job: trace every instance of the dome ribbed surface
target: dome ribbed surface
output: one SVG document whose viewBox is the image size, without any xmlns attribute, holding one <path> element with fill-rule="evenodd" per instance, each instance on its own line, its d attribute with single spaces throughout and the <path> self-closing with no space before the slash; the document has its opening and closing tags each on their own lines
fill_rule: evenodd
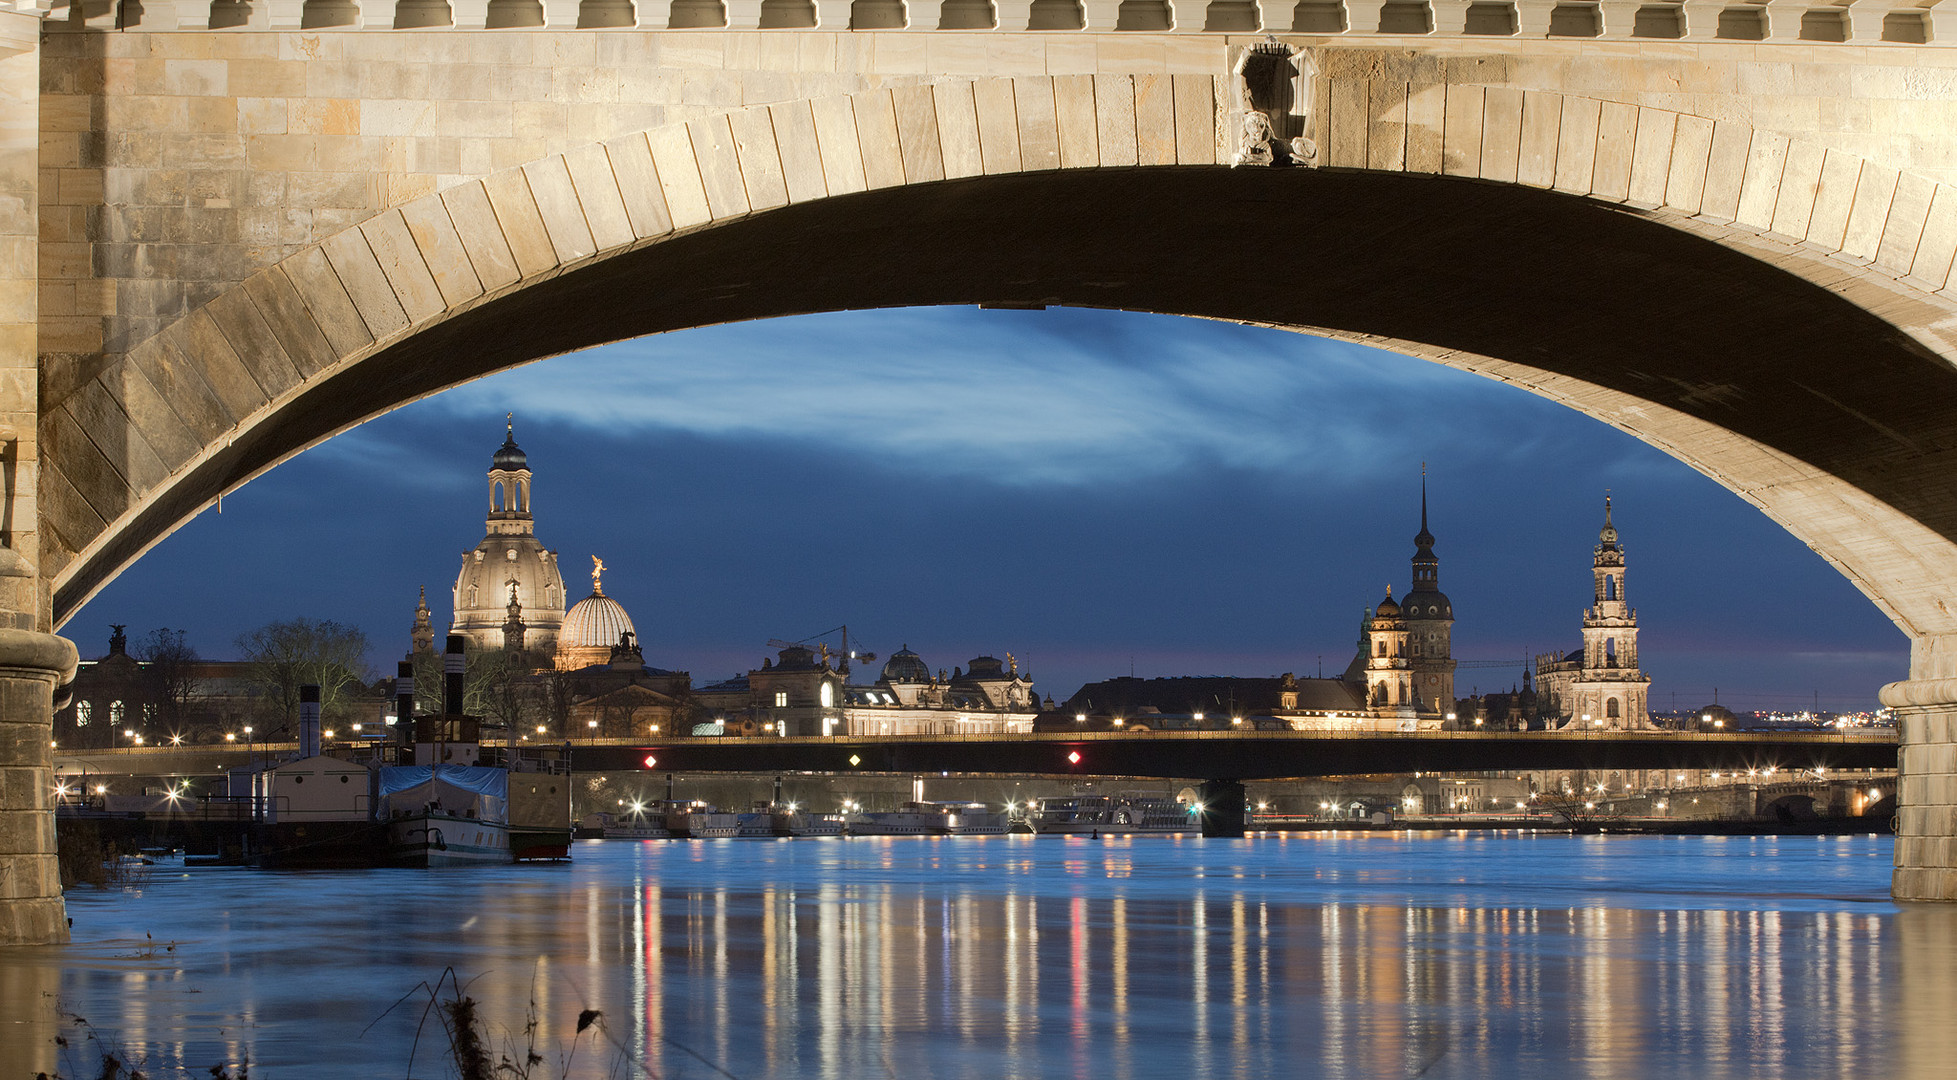
<svg viewBox="0 0 1957 1080">
<path fill-rule="evenodd" d="M 909 650 L 907 646 L 890 656 L 882 670 L 882 681 L 889 683 L 923 683 L 931 681 L 930 671 L 919 655 Z"/>
<path fill-rule="evenodd" d="M 572 607 L 566 615 L 558 636 L 559 648 L 609 648 L 618 644 L 623 633 L 636 633 L 633 623 L 623 607 L 604 594 L 594 593 Z"/>
</svg>

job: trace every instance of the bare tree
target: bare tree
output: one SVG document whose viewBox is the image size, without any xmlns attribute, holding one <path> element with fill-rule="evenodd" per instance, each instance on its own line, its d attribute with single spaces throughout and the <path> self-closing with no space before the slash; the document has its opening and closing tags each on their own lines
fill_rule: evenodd
<svg viewBox="0 0 1957 1080">
<path fill-rule="evenodd" d="M 134 656 L 143 663 L 150 698 L 163 731 L 173 735 L 188 734 L 192 723 L 193 706 L 205 696 L 195 668 L 200 658 L 196 649 L 188 644 L 184 630 L 159 628 L 152 631 L 138 643 Z"/>
<path fill-rule="evenodd" d="M 547 728 L 546 737 L 565 738 L 569 736 L 576 695 L 576 685 L 571 672 L 554 669 L 546 669 L 537 676 L 540 683 L 543 722 Z"/>
<path fill-rule="evenodd" d="M 321 688 L 321 714 L 331 719 L 344 710 L 352 697 L 364 690 L 369 675 L 366 661 L 367 641 L 361 629 L 328 620 L 296 619 L 268 624 L 240 635 L 235 641 L 241 657 L 248 664 L 246 679 L 269 707 L 270 712 L 296 730 L 300 686 L 315 683 Z"/>
<path fill-rule="evenodd" d="M 526 676 L 527 667 L 521 654 L 503 650 L 475 653 L 470 658 L 470 677 L 465 684 L 474 703 L 471 712 L 502 724 L 514 736 L 523 733 L 534 712 L 533 691 Z"/>
</svg>

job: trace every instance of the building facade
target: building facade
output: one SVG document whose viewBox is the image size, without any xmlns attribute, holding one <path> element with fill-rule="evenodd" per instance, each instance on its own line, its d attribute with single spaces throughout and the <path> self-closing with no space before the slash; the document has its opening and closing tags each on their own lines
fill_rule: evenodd
<svg viewBox="0 0 1957 1080">
<path fill-rule="evenodd" d="M 1020 672 L 1010 654 L 1005 662 L 989 655 L 973 658 L 968 666 L 933 674 L 921 658 L 905 646 L 887 660 L 874 683 L 852 684 L 846 659 L 833 660 L 826 646 L 815 649 L 794 645 L 741 676 L 697 689 L 694 697 L 707 732 L 768 735 L 925 734 L 975 734 L 1031 731 L 1040 706 L 1029 674 Z"/>
<path fill-rule="evenodd" d="M 1566 655 L 1548 654 L 1537 657 L 1536 680 L 1544 714 L 1565 730 L 1653 730 L 1648 707 L 1650 678 L 1639 666 L 1637 614 L 1626 596 L 1627 559 L 1614 523 L 1611 501 L 1607 495 L 1604 522 L 1593 556 L 1593 604 L 1584 611 L 1582 648 Z"/>
</svg>

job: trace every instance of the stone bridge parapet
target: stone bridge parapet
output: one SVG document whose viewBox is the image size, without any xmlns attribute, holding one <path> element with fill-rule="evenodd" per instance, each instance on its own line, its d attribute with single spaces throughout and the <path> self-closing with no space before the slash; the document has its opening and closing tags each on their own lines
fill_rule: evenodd
<svg viewBox="0 0 1957 1080">
<path fill-rule="evenodd" d="M 54 5 L 53 25 L 82 29 L 142 31 L 472 29 L 795 29 L 903 31 L 964 30 L 1336 35 L 1341 37 L 1656 40 L 1771 42 L 1948 44 L 1957 39 L 1957 5 L 1928 6 L 1903 0 L 1858 0 L 1851 5 L 1808 2 L 1729 3 L 1722 0 L 1239 0 L 152 0 L 64 0 Z M 47 10 L 47 0 L 18 1 Z"/>
</svg>

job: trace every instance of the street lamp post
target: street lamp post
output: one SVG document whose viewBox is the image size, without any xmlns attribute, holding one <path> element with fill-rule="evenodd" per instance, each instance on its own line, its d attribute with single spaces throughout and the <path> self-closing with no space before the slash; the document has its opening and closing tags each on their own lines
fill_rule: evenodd
<svg viewBox="0 0 1957 1080">
<path fill-rule="evenodd" d="M 251 778 L 251 817 L 255 822 L 259 817 L 259 803 L 261 778 L 256 768 L 255 741 L 253 735 L 253 726 L 248 724 L 242 728 L 246 736 L 248 751 L 248 773 Z"/>
</svg>

